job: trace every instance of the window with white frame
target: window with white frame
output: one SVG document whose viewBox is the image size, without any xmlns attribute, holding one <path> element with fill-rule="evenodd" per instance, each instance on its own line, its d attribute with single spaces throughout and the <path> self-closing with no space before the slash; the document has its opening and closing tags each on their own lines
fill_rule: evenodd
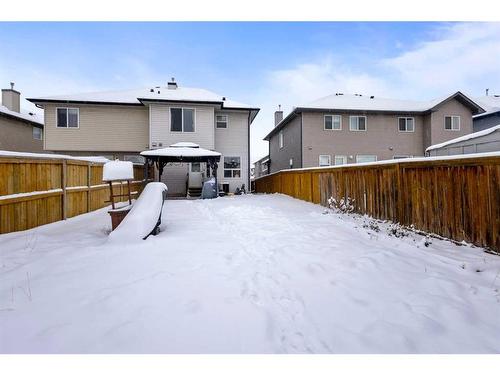
<svg viewBox="0 0 500 375">
<path fill-rule="evenodd" d="M 216 128 L 223 129 L 224 129 L 228 127 L 228 115 L 216 115 Z"/>
<path fill-rule="evenodd" d="M 375 155 L 357 155 L 356 158 L 356 162 L 359 163 L 373 162 L 377 161 L 377 156 Z"/>
<path fill-rule="evenodd" d="M 42 129 L 37 127 L 33 127 L 33 138 L 37 140 L 42 140 L 43 136 L 43 131 Z"/>
<path fill-rule="evenodd" d="M 282 129 L 279 133 L 279 147 L 280 149 L 284 147 L 284 137 Z"/>
<path fill-rule="evenodd" d="M 456 131 L 460 130 L 460 116 L 445 116 L 445 130 L 451 130 Z"/>
<path fill-rule="evenodd" d="M 399 117 L 398 120 L 398 127 L 400 132 L 414 132 L 414 118 L 412 117 Z"/>
<path fill-rule="evenodd" d="M 324 130 L 341 130 L 341 115 L 325 115 L 324 118 Z"/>
<path fill-rule="evenodd" d="M 56 119 L 58 128 L 79 128 L 79 108 L 56 108 Z"/>
<path fill-rule="evenodd" d="M 343 155 L 335 155 L 335 165 L 340 165 L 347 164 L 347 156 Z"/>
<path fill-rule="evenodd" d="M 330 166 L 331 164 L 331 156 L 329 155 L 319 155 L 319 166 L 321 167 L 326 166 Z"/>
<path fill-rule="evenodd" d="M 239 157 L 234 156 L 230 157 L 224 157 L 224 177 L 227 178 L 240 178 L 241 176 L 241 158 Z"/>
<path fill-rule="evenodd" d="M 195 120 L 194 109 L 184 108 L 170 108 L 170 130 L 173 132 L 195 132 Z"/>
<path fill-rule="evenodd" d="M 349 117 L 350 129 L 352 131 L 366 131 L 367 127 L 367 121 L 366 116 L 351 116 Z"/>
</svg>

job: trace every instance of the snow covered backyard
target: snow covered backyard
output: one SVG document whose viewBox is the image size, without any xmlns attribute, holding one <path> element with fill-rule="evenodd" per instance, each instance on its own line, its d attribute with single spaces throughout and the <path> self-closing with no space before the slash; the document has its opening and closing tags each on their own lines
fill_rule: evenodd
<svg viewBox="0 0 500 375">
<path fill-rule="evenodd" d="M 488 254 L 479 249 L 411 234 L 403 237 L 395 237 L 387 224 L 374 224 L 367 218 L 325 212 L 325 208 L 280 195 L 249 195 L 211 200 L 170 200 L 165 202 L 161 234 L 124 245 L 108 241 L 110 220 L 106 209 L 30 230 L 0 236 L 0 352 L 5 353 L 475 353 L 500 353 L 500 257 Z"/>
</svg>

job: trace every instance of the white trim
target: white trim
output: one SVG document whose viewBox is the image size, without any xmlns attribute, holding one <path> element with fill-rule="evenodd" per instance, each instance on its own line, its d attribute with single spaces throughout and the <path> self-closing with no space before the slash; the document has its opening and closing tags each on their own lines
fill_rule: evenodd
<svg viewBox="0 0 500 375">
<path fill-rule="evenodd" d="M 399 132 L 406 133 L 411 133 L 415 132 L 415 118 L 413 117 L 408 117 L 402 116 L 397 118 L 397 127 Z M 405 119 L 405 129 L 409 128 L 408 127 L 408 119 L 412 119 L 413 123 L 413 129 L 411 130 L 402 130 L 400 129 L 400 125 L 399 123 L 400 119 Z"/>
<path fill-rule="evenodd" d="M 349 130 L 352 131 L 357 131 L 362 132 L 367 131 L 367 116 L 359 115 L 350 115 L 349 118 Z M 358 129 L 353 129 L 351 125 L 351 119 L 354 118 L 364 118 L 365 120 L 365 129 L 360 130 L 359 127 L 359 119 L 357 123 Z"/>
<path fill-rule="evenodd" d="M 342 165 L 347 164 L 347 155 L 334 155 L 334 165 Z M 337 158 L 342 158 L 343 162 L 344 163 L 338 164 L 337 163 Z"/>
<path fill-rule="evenodd" d="M 80 125 L 79 118 L 80 120 L 79 109 L 81 108 L 75 107 L 56 107 L 55 110 L 55 121 L 56 129 L 79 129 Z M 73 109 L 77 110 L 77 127 L 70 127 L 68 123 L 69 121 L 69 109 Z M 58 126 L 58 109 L 65 109 L 66 111 L 66 125 L 65 127 L 61 126 Z"/>
<path fill-rule="evenodd" d="M 284 147 L 284 135 L 283 130 L 280 130 L 279 133 L 279 149 L 283 149 Z"/>
<path fill-rule="evenodd" d="M 447 131 L 460 131 L 461 125 L 461 116 L 459 115 L 444 115 L 444 130 Z M 449 117 L 451 118 L 451 129 L 446 129 L 446 118 Z M 453 129 L 453 118 L 458 118 L 458 129 Z"/>
<path fill-rule="evenodd" d="M 171 106 L 173 107 L 169 107 L 169 132 L 172 133 L 178 134 L 185 133 L 192 134 L 196 133 L 197 126 L 196 125 L 196 108 L 194 107 L 185 107 Z M 172 117 L 171 110 L 173 109 L 181 109 L 181 124 L 182 130 L 180 131 L 172 131 Z M 185 109 L 192 110 L 193 110 L 193 130 L 192 132 L 188 132 L 184 131 L 184 110 L 187 110 Z"/>
<path fill-rule="evenodd" d="M 376 158 L 372 161 L 369 162 L 375 162 L 377 161 L 377 157 L 376 155 L 366 154 L 359 154 L 357 155 L 356 156 L 356 163 L 370 163 L 365 161 L 360 162 L 357 160 L 361 157 L 373 157 Z"/>
<path fill-rule="evenodd" d="M 323 130 L 328 131 L 341 131 L 342 129 L 342 115 L 336 114 L 325 114 L 324 117 Z M 326 117 L 332 117 L 332 129 L 327 129 L 326 126 Z M 335 129 L 334 126 L 334 122 L 333 118 L 335 117 L 338 117 L 340 121 L 339 120 L 340 127 L 339 129 Z"/>
<path fill-rule="evenodd" d="M 321 156 L 320 154 L 318 158 L 319 164 L 318 162 L 319 166 L 331 166 L 331 155 L 323 154 Z M 323 157 L 328 157 L 328 164 L 326 165 L 321 165 L 321 158 Z"/>
<path fill-rule="evenodd" d="M 218 129 L 228 129 L 229 127 L 229 115 L 227 114 L 215 114 L 215 128 Z M 217 125 L 218 121 L 217 120 L 217 116 L 225 116 L 226 118 L 226 122 L 225 120 L 226 126 L 224 127 L 218 127 Z M 223 122 L 222 120 L 221 122 Z"/>
</svg>

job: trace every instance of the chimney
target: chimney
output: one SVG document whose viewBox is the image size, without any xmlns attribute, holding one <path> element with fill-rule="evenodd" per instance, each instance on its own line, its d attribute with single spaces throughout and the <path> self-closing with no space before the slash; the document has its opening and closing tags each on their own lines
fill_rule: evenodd
<svg viewBox="0 0 500 375">
<path fill-rule="evenodd" d="M 486 91 L 486 96 L 488 96 L 489 92 L 489 91 L 488 87 L 485 91 Z"/>
<path fill-rule="evenodd" d="M 283 120 L 283 111 L 281 109 L 281 105 L 278 106 L 278 111 L 275 111 L 274 118 L 275 126 L 280 122 Z"/>
<path fill-rule="evenodd" d="M 14 90 L 14 82 L 10 83 L 11 88 L 9 89 L 2 89 L 2 105 L 6 107 L 10 110 L 16 112 L 20 113 L 20 92 Z"/>
<path fill-rule="evenodd" d="M 174 77 L 172 77 L 171 80 L 171 82 L 168 82 L 167 87 L 169 89 L 175 90 L 178 87 Z"/>
</svg>

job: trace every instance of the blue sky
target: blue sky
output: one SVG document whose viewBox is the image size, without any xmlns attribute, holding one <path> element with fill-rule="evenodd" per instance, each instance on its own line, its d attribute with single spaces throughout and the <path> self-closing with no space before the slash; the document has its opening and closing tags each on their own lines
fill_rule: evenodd
<svg viewBox="0 0 500 375">
<path fill-rule="evenodd" d="M 0 23 L 0 85 L 5 88 L 11 80 L 25 96 L 46 95 L 140 87 L 163 84 L 174 76 L 180 85 L 206 88 L 219 94 L 263 108 L 252 127 L 252 160 L 262 156 L 267 150 L 266 143 L 260 140 L 273 127 L 273 110 L 281 103 L 287 113 L 294 106 L 337 91 L 413 99 L 429 99 L 458 90 L 481 96 L 485 88 L 500 93 L 500 24 L 472 23 L 442 23 L 406 22 L 396 23 L 320 22 L 298 23 L 283 22 L 265 23 L 222 23 L 214 22 L 192 23 L 90 23 Z"/>
</svg>

